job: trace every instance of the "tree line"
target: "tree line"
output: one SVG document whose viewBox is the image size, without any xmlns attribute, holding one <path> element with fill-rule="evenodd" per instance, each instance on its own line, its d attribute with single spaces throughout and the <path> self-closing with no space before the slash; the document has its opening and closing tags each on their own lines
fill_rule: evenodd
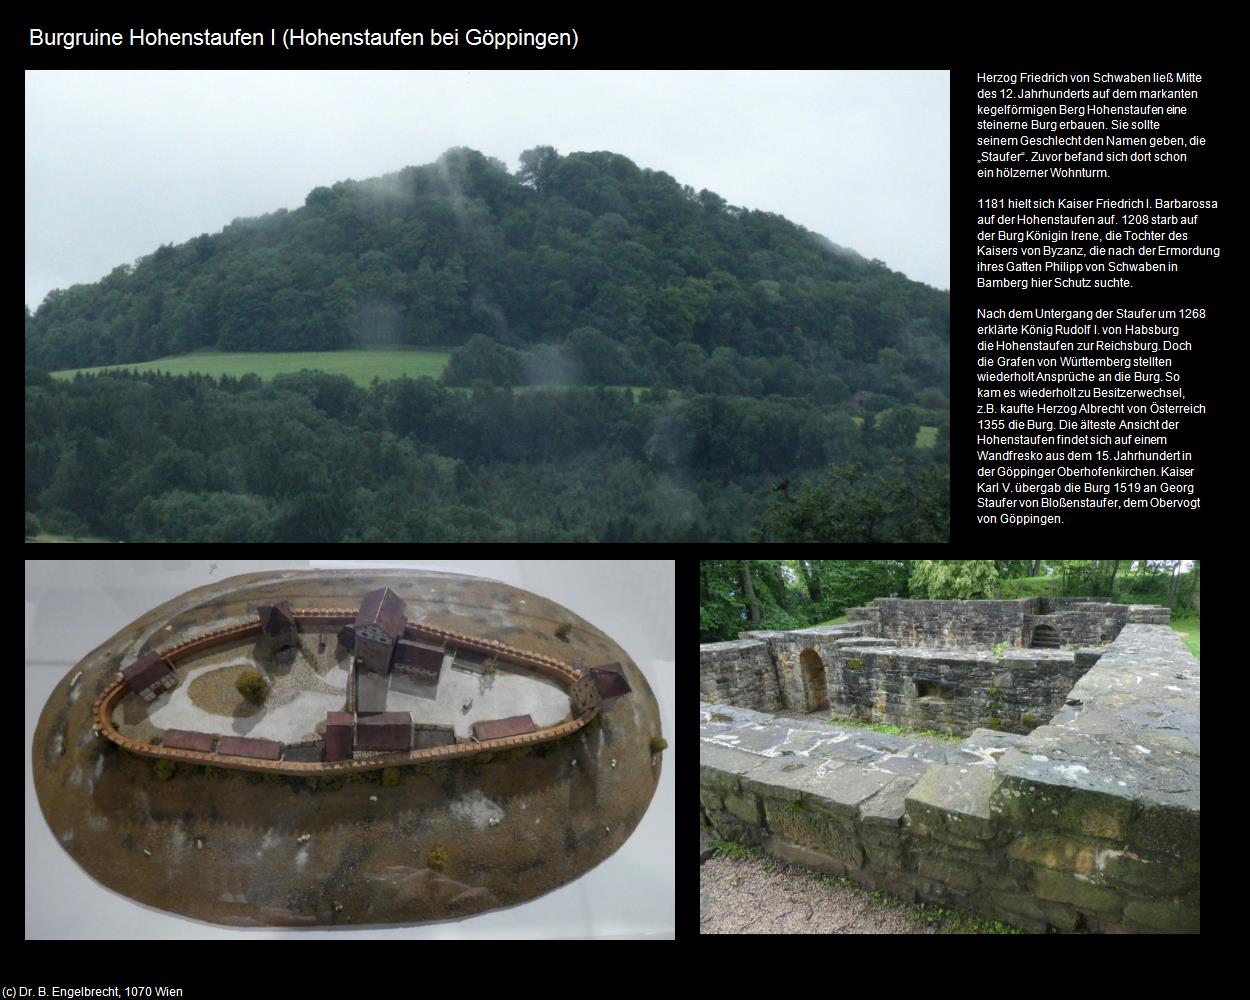
<svg viewBox="0 0 1250 1000">
<path fill-rule="evenodd" d="M 459 347 L 448 374 L 450 384 L 522 385 L 557 380 L 573 383 L 688 388 L 711 395 L 799 395 L 819 407 L 849 405 L 875 412 L 898 407 L 945 408 L 949 368 L 949 295 L 903 277 L 774 214 L 744 209 L 610 152 L 572 153 L 542 147 L 524 152 L 518 173 L 472 149 L 451 149 L 436 162 L 366 181 L 345 181 L 312 190 L 301 208 L 243 220 L 115 268 L 98 282 L 52 291 L 26 319 L 26 363 L 42 371 L 133 362 L 204 349 L 227 351 L 330 350 L 369 343 Z"/>
<path fill-rule="evenodd" d="M 895 477 L 920 478 L 946 459 L 940 449 L 915 448 L 908 429 L 814 410 L 788 398 L 753 399 L 651 389 L 639 395 L 606 387 L 518 392 L 481 385 L 466 393 L 423 379 L 403 378 L 359 388 L 347 377 L 307 371 L 273 378 L 116 373 L 59 381 L 32 370 L 26 386 L 25 503 L 27 529 L 137 541 L 418 540 L 662 541 L 757 540 L 764 535 L 771 504 L 788 504 L 790 478 L 854 469 L 863 486 L 834 498 L 847 509 L 839 526 L 849 540 L 902 540 L 947 494 L 944 478 L 934 484 L 935 496 L 905 496 Z"/>
<path fill-rule="evenodd" d="M 704 560 L 700 562 L 700 631 L 702 643 L 735 639 L 740 631 L 759 629 L 795 629 L 826 622 L 879 596 L 924 599 L 982 599 L 1043 595 L 1103 597 L 1118 602 L 1165 604 L 1177 613 L 1197 613 L 1200 584 L 1200 561 L 1004 560 Z"/>
</svg>

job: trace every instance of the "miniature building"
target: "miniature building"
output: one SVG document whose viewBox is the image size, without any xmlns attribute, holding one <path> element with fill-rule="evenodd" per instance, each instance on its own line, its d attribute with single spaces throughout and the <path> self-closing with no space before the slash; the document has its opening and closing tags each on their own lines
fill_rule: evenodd
<svg viewBox="0 0 1250 1000">
<path fill-rule="evenodd" d="M 150 653 L 120 672 L 121 679 L 128 690 L 139 695 L 146 701 L 152 701 L 164 691 L 172 688 L 176 685 L 177 679 L 170 665 L 155 653 Z"/>
<path fill-rule="evenodd" d="M 601 703 L 601 697 L 593 674 L 587 673 L 575 682 L 570 689 L 570 700 L 574 716 L 580 716 Z"/>
<path fill-rule="evenodd" d="M 354 716 L 348 712 L 329 712 L 326 718 L 325 761 L 347 760 L 352 758 L 353 740 L 353 726 Z"/>
<path fill-rule="evenodd" d="M 480 742 L 534 732 L 536 727 L 530 715 L 521 715 L 498 720 L 481 721 L 473 723 L 472 727 L 474 738 Z"/>
<path fill-rule="evenodd" d="M 289 603 L 284 601 L 274 605 L 263 605 L 258 610 L 258 615 L 264 635 L 272 642 L 275 649 L 286 643 L 296 642 L 296 632 L 295 621 Z"/>
<path fill-rule="evenodd" d="M 389 671 L 396 641 L 402 636 L 405 625 L 405 605 L 402 599 L 389 588 L 383 588 L 366 594 L 354 625 L 355 635 L 355 652 L 362 668 L 374 673 L 385 674 Z"/>
<path fill-rule="evenodd" d="M 282 752 L 282 743 L 261 739 L 254 739 L 229 736 L 223 736 L 219 741 L 217 754 L 272 760 L 280 760 Z"/>
<path fill-rule="evenodd" d="M 199 732 L 170 729 L 165 734 L 162 741 L 163 747 L 204 752 L 212 752 L 216 736 Z"/>
<path fill-rule="evenodd" d="M 358 716 L 356 731 L 356 749 L 378 751 L 406 751 L 411 749 L 412 735 L 412 722 L 410 714 L 406 712 L 383 712 L 366 716 Z"/>
<path fill-rule="evenodd" d="M 605 700 L 628 694 L 632 690 L 619 663 L 609 663 L 591 670 L 591 675 L 594 679 L 600 695 Z"/>
<path fill-rule="evenodd" d="M 444 658 L 444 649 L 405 639 L 399 639 L 396 644 L 394 668 L 408 673 L 421 680 L 437 681 L 440 675 Z"/>
</svg>

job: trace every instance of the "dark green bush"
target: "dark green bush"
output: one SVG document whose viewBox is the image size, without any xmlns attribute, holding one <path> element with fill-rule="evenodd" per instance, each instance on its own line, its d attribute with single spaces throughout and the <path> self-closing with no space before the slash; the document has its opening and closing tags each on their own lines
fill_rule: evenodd
<svg viewBox="0 0 1250 1000">
<path fill-rule="evenodd" d="M 244 671 L 235 682 L 235 687 L 246 700 L 254 704 L 262 704 L 268 694 L 269 688 L 262 675 L 256 671 Z"/>
</svg>

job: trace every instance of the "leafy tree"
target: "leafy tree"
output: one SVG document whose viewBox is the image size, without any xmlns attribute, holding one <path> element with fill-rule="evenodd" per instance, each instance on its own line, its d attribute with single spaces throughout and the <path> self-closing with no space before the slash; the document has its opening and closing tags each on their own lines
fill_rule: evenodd
<svg viewBox="0 0 1250 1000">
<path fill-rule="evenodd" d="M 539 146 L 522 152 L 520 156 L 520 167 L 518 178 L 522 184 L 533 188 L 540 193 L 546 190 L 552 173 L 561 158 L 553 146 Z"/>
<path fill-rule="evenodd" d="M 29 512 L 25 512 L 25 538 L 29 539 L 39 534 L 41 530 L 39 519 L 33 514 Z"/>
<path fill-rule="evenodd" d="M 770 500 L 760 533 L 763 541 L 830 541 L 834 542 L 895 541 L 945 541 L 949 531 L 949 485 L 944 471 L 897 467 L 893 474 L 868 472 L 862 463 L 848 463 L 832 467 L 823 480 L 803 483 L 796 492 L 792 486 L 783 498 Z"/>
<path fill-rule="evenodd" d="M 482 380 L 491 385 L 505 387 L 515 385 L 520 379 L 522 365 L 518 352 L 501 344 L 487 336 L 475 335 L 464 345 L 454 350 L 442 377 L 443 384 L 464 386 L 472 384 L 476 380 Z"/>
<path fill-rule="evenodd" d="M 909 589 L 913 597 L 932 599 L 964 599 L 993 598 L 998 577 L 998 572 L 993 560 L 921 560 L 914 563 L 909 582 Z"/>
</svg>

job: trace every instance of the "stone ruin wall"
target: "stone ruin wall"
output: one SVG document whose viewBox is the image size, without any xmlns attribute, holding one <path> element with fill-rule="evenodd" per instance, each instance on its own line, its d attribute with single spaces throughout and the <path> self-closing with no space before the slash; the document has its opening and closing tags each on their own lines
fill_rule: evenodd
<svg viewBox="0 0 1250 1000">
<path fill-rule="evenodd" d="M 866 608 L 848 610 L 851 623 L 787 631 L 746 631 L 736 641 L 701 645 L 701 699 L 763 711 L 828 711 L 867 721 L 966 734 L 979 726 L 1024 733 L 1058 710 L 1069 690 L 1097 660 L 1100 648 L 1034 649 L 1030 644 L 1035 626 L 1044 623 L 1055 629 L 1061 646 L 1106 645 L 1129 623 L 1167 624 L 1168 608 L 1111 604 L 1091 599 L 1046 598 L 994 601 L 921 601 L 881 598 Z"/>
<path fill-rule="evenodd" d="M 829 665 L 828 688 L 831 712 L 874 723 L 884 723 L 963 735 L 979 727 L 1016 732 L 1029 731 L 1059 710 L 1072 686 L 1098 660 L 1100 650 L 1006 650 L 1001 657 L 989 651 L 954 653 L 941 650 L 851 646 L 837 648 Z"/>
<path fill-rule="evenodd" d="M 758 640 L 739 641 L 701 645 L 700 662 L 700 694 L 703 701 L 720 702 L 763 711 L 773 711 L 783 707 L 778 691 L 776 671 L 768 643 Z"/>
<path fill-rule="evenodd" d="M 1013 648 L 1031 647 L 1035 627 L 1047 624 L 1058 633 L 1060 645 L 1096 645 L 1111 642 L 1126 623 L 1167 624 L 1171 618 L 1168 609 L 1142 605 L 1114 604 L 1089 598 L 1038 598 L 1011 600 L 957 601 L 878 598 L 868 607 L 847 609 L 847 619 L 860 625 L 863 634 L 930 648 L 966 648 L 989 649 L 1004 643 Z"/>
<path fill-rule="evenodd" d="M 905 899 L 957 905 L 1037 931 L 1196 932 L 1200 929 L 1199 666 L 1173 631 L 1158 625 L 1129 625 L 1075 686 L 1054 718 L 1027 737 L 978 729 L 957 749 L 705 704 L 701 729 L 701 824 L 722 838 L 757 845 L 773 856 L 824 872 L 848 875 L 867 887 L 887 889 Z"/>
</svg>

